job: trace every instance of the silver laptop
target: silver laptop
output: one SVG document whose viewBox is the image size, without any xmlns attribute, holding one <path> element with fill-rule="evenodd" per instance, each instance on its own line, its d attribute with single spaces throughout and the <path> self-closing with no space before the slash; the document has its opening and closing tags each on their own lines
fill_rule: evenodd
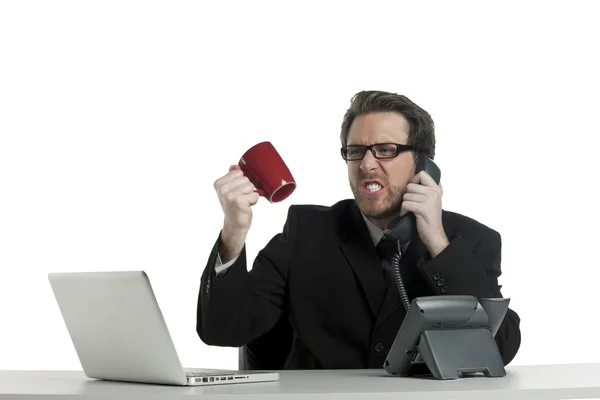
<svg viewBox="0 0 600 400">
<path fill-rule="evenodd" d="M 246 371 L 211 369 L 184 369 L 181 363 L 146 273 L 142 271 L 125 271 L 121 272 L 93 272 L 49 273 L 48 278 L 64 320 L 85 374 L 92 379 L 174 385 L 215 385 L 275 381 L 279 380 L 279 373 L 267 371 Z"/>
</svg>

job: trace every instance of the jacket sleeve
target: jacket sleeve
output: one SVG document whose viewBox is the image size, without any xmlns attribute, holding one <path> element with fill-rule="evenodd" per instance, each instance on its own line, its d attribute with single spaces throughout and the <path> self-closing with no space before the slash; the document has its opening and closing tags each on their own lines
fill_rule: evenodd
<svg viewBox="0 0 600 400">
<path fill-rule="evenodd" d="M 293 254 L 296 226 L 295 207 L 291 206 L 282 232 L 275 235 L 263 249 L 258 253 L 251 270 L 248 272 L 245 246 L 233 264 L 217 275 L 215 269 L 221 239 L 220 234 L 212 249 L 201 278 L 197 309 L 197 333 L 203 342 L 210 345 L 239 347 L 269 331 L 277 322 L 286 306 L 287 294 L 287 280 L 289 267 Z"/>
<path fill-rule="evenodd" d="M 451 238 L 450 245 L 434 258 L 420 266 L 421 272 L 435 292 L 440 295 L 472 295 L 479 299 L 484 298 L 503 298 L 498 280 L 501 274 L 501 237 L 499 233 L 490 229 L 481 232 L 479 239 L 473 249 L 459 234 Z M 516 312 L 509 308 L 496 334 L 495 339 L 505 365 L 509 364 L 517 354 L 521 344 L 520 318 Z"/>
</svg>

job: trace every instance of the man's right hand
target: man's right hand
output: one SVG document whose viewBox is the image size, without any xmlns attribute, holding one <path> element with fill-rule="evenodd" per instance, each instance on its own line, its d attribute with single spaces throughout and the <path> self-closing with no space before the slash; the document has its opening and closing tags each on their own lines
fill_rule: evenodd
<svg viewBox="0 0 600 400">
<path fill-rule="evenodd" d="M 214 186 L 224 213 L 224 222 L 223 229 L 221 233 L 221 244 L 220 253 L 221 261 L 225 263 L 237 256 L 242 251 L 252 220 L 252 212 L 251 207 L 256 204 L 259 198 L 259 194 L 255 192 L 255 187 L 243 173 L 238 165 L 230 166 L 229 172 L 215 181 Z"/>
</svg>

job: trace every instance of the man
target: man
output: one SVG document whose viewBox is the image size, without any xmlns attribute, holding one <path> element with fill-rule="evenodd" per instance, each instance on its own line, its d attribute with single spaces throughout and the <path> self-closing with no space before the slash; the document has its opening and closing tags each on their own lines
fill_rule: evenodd
<svg viewBox="0 0 600 400">
<path fill-rule="evenodd" d="M 404 96 L 380 91 L 363 91 L 354 96 L 343 120 L 341 130 L 342 156 L 347 164 L 349 182 L 355 198 L 341 201 L 330 207 L 311 205 L 291 205 L 282 232 L 274 236 L 258 254 L 249 273 L 247 269 L 245 242 L 252 220 L 252 206 L 259 200 L 253 186 L 236 166 L 214 183 L 224 213 L 224 225 L 214 245 L 201 279 L 197 316 L 197 333 L 206 344 L 224 346 L 247 346 L 258 368 L 312 369 L 381 368 L 406 314 L 394 282 L 386 273 L 386 255 L 378 255 L 378 246 L 390 221 L 409 212 L 414 213 L 418 232 L 402 249 L 401 272 L 409 298 L 437 295 L 472 295 L 478 298 L 502 297 L 498 278 L 501 274 L 501 238 L 497 232 L 465 216 L 443 210 L 441 204 L 442 190 L 426 172 L 415 173 L 415 161 L 425 153 L 433 159 L 435 151 L 434 124 L 429 114 Z M 505 365 L 512 361 L 520 346 L 520 318 L 510 308 L 496 335 L 496 341 Z"/>
</svg>

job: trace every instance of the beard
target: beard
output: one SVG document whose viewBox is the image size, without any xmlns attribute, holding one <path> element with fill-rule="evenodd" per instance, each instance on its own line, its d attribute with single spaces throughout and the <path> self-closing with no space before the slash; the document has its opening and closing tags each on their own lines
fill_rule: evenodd
<svg viewBox="0 0 600 400">
<path fill-rule="evenodd" d="M 361 192 L 359 188 L 356 184 L 351 182 L 350 185 L 356 202 L 359 208 L 366 217 L 373 219 L 383 219 L 398 216 L 400 213 L 404 191 L 398 188 L 387 186 L 385 196 L 378 196 L 375 198 L 370 197 Z"/>
</svg>

